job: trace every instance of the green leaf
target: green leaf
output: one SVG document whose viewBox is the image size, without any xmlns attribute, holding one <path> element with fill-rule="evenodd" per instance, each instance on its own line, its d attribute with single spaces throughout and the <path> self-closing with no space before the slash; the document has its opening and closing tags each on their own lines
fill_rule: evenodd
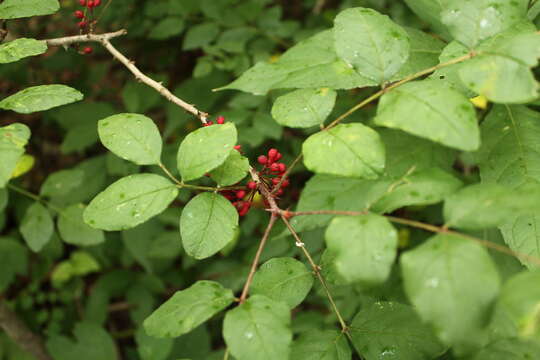
<svg viewBox="0 0 540 360">
<path fill-rule="evenodd" d="M 161 136 L 157 127 L 151 119 L 143 115 L 135 114 L 117 114 L 98 121 L 98 131 L 100 139 L 104 146 L 116 155 L 139 165 L 146 165 L 159 164 L 162 150 L 162 141 Z"/>
<path fill-rule="evenodd" d="M 245 302 L 234 309 L 227 312 L 223 326 L 223 336 L 231 354 L 239 360 L 265 360 L 288 359 L 292 337 L 290 326 L 290 317 L 289 308 L 282 302 L 277 302 L 261 295 L 253 295 Z"/>
<path fill-rule="evenodd" d="M 79 323 L 75 326 L 74 333 L 76 341 L 61 335 L 54 335 L 49 338 L 46 344 L 48 350 L 55 360 L 93 360 L 97 359 L 104 360 L 118 360 L 115 344 L 110 335 L 102 328 L 98 325 L 88 322 L 83 323 Z"/>
<path fill-rule="evenodd" d="M 458 190 L 463 185 L 460 180 L 444 171 L 437 168 L 431 168 L 420 171 L 416 171 L 409 175 L 407 175 L 397 181 L 375 204 L 372 209 L 376 212 L 381 213 L 389 213 L 404 206 L 419 205 L 426 205 L 435 204 L 442 201 L 444 198 Z"/>
<path fill-rule="evenodd" d="M 0 127 L 0 162 L 3 166 L 0 166 L 0 188 L 3 188 L 10 179 L 19 159 L 24 153 L 26 145 L 30 137 L 30 130 L 25 124 L 15 123 L 7 126 Z"/>
<path fill-rule="evenodd" d="M 187 135 L 179 147 L 177 159 L 178 168 L 184 181 L 190 181 L 201 177 L 210 171 L 215 169 L 225 162 L 237 141 L 237 132 L 234 124 L 230 123 L 224 123 L 226 124 L 203 127 L 196 130 Z"/>
<path fill-rule="evenodd" d="M 51 173 L 46 179 L 42 185 L 40 191 L 40 195 L 54 199 L 66 197 L 73 192 L 78 190 L 83 185 L 85 178 L 84 170 L 76 169 L 69 169 L 67 170 L 62 170 Z"/>
<path fill-rule="evenodd" d="M 42 85 L 27 88 L 16 93 L 0 101 L 0 108 L 7 110 L 11 110 L 23 114 L 27 114 L 46 110 L 63 105 L 79 101 L 83 98 L 83 94 L 73 88 L 63 85 Z"/>
<path fill-rule="evenodd" d="M 351 325 L 352 342 L 360 355 L 367 360 L 391 359 L 408 360 L 428 360 L 435 359 L 445 351 L 445 347 L 442 346 L 434 335 L 432 329 L 422 322 L 411 306 L 406 305 L 395 302 L 381 302 L 377 301 L 366 307 L 357 313 Z"/>
<path fill-rule="evenodd" d="M 49 241 L 54 231 L 54 224 L 51 216 L 48 210 L 38 202 L 36 202 L 29 206 L 25 213 L 20 225 L 20 231 L 24 239 L 31 250 L 38 253 Z"/>
<path fill-rule="evenodd" d="M 371 179 L 376 179 L 383 172 L 385 164 L 385 151 L 384 146 L 378 134 L 372 129 L 361 124 L 340 124 L 326 131 L 322 131 L 310 136 L 303 144 L 302 151 L 304 158 L 304 163 L 308 169 L 314 172 L 341 176 Z"/>
<path fill-rule="evenodd" d="M 177 35 L 181 34 L 185 27 L 185 23 L 183 19 L 178 17 L 167 17 L 159 22 L 153 27 L 148 36 L 151 39 L 156 39 L 161 40 L 170 38 Z"/>
<path fill-rule="evenodd" d="M 292 258 L 285 257 L 283 258 L 274 258 L 264 263 L 255 274 L 251 288 L 252 294 L 257 294 L 264 295 L 273 300 L 286 303 L 291 309 L 296 307 L 302 302 L 309 292 L 313 284 L 313 275 L 304 264 Z"/>
<path fill-rule="evenodd" d="M 19 242 L 10 238 L 0 237 L 0 264 L 2 264 L 2 270 L 0 273 L 0 292 L 3 292 L 15 279 L 16 275 L 25 275 L 27 272 L 28 264 L 27 249 Z"/>
<path fill-rule="evenodd" d="M 431 141 L 413 136 L 398 130 L 383 128 L 377 130 L 385 146 L 386 152 L 386 164 L 385 171 L 388 176 L 393 177 L 401 177 L 413 169 L 420 171 L 436 167 L 449 172 L 451 171 L 457 154 L 455 151 Z"/>
<path fill-rule="evenodd" d="M 373 180 L 365 180 L 324 175 L 314 175 L 306 184 L 302 191 L 296 210 L 297 211 L 333 210 L 342 211 L 364 211 L 369 209 L 390 187 L 393 182 L 385 179 L 377 181 Z M 311 215 L 309 216 L 299 216 L 291 219 L 291 223 L 297 232 L 311 230 L 322 227 L 328 224 L 334 215 Z"/>
<path fill-rule="evenodd" d="M 362 8 L 350 8 L 339 13 L 334 20 L 334 35 L 336 51 L 339 57 L 354 67 L 358 73 L 380 84 L 384 83 L 392 78 L 406 62 L 409 56 L 409 38 L 407 32 L 388 17 L 372 9 Z"/>
<path fill-rule="evenodd" d="M 499 292 L 500 282 L 497 270 L 486 250 L 476 243 L 453 235 L 441 234 L 432 237 L 426 242 L 401 256 L 401 268 L 403 276 L 405 292 L 422 319 L 433 326 L 438 337 L 445 345 L 452 346 L 457 355 L 465 354 L 482 345 L 485 341 L 487 323 L 493 303 Z"/>
<path fill-rule="evenodd" d="M 302 41 L 288 50 L 274 63 L 260 62 L 248 70 L 236 80 L 217 90 L 230 89 L 235 89 L 259 95 L 263 95 L 272 89 L 287 88 L 322 88 L 327 87 L 333 89 L 349 89 L 376 85 L 377 83 L 359 74 L 346 63 L 337 56 L 334 45 L 334 36 L 332 30 L 326 30 Z"/>
<path fill-rule="evenodd" d="M 347 283 L 354 283 L 359 282 L 367 284 L 377 284 L 382 283 L 388 278 L 397 253 L 398 236 L 396 231 L 386 218 L 375 214 L 368 214 L 360 216 L 343 216 L 334 218 L 326 230 L 325 237 L 327 248 L 335 255 L 334 264 L 337 271 Z"/>
<path fill-rule="evenodd" d="M 512 323 L 517 327 L 520 337 L 537 341 L 540 340 L 540 289 L 532 284 L 538 284 L 540 280 L 540 272 L 538 270 L 531 272 L 522 272 L 516 275 L 506 282 L 502 288 L 498 306 L 507 314 Z"/>
<path fill-rule="evenodd" d="M 198 48 L 205 46 L 209 44 L 216 38 L 219 33 L 219 26 L 215 23 L 203 23 L 190 27 L 185 36 L 183 44 L 183 50 L 190 50 Z"/>
<path fill-rule="evenodd" d="M 238 213 L 232 204 L 221 195 L 208 192 L 197 195 L 183 209 L 180 221 L 180 230 L 184 248 L 187 254 L 197 259 L 203 259 L 213 255 L 222 249 L 233 240 L 238 224 Z"/>
<path fill-rule="evenodd" d="M 249 170 L 249 160 L 245 157 L 241 155 L 238 151 L 232 151 L 228 157 L 225 162 L 210 172 L 210 176 L 218 185 L 222 186 L 226 186 L 235 184 L 242 180 L 247 174 Z"/>
<path fill-rule="evenodd" d="M 492 343 L 481 349 L 471 360 L 491 360 L 495 359 L 514 360 L 527 360 L 540 358 L 540 347 L 537 343 L 520 341 L 519 339 L 503 339 Z"/>
<path fill-rule="evenodd" d="M 500 32 L 509 28 L 516 23 L 526 18 L 529 0 L 523 0 L 510 1 L 506 0 L 477 0 L 473 1 L 465 0 L 445 0 L 441 2 L 442 7 L 441 18 L 454 38 L 471 48 L 475 47 L 479 42 L 495 35 Z"/>
<path fill-rule="evenodd" d="M 410 53 L 407 61 L 392 78 L 391 81 L 399 80 L 439 64 L 439 56 L 445 45 L 445 43 L 431 35 L 419 30 L 412 28 L 404 28 L 410 40 Z"/>
<path fill-rule="evenodd" d="M 540 182 L 540 177 L 537 170 L 540 166 L 540 145 L 538 141 L 540 134 L 540 115 L 536 112 L 522 106 L 495 106 L 482 123 L 482 146 L 477 155 L 482 182 L 489 183 L 495 183 L 517 189 L 525 184 Z M 505 241 L 512 250 L 533 256 L 540 257 L 540 250 L 536 239 L 540 238 L 540 211 L 535 211 L 525 215 L 512 216 L 501 228 Z M 528 266 L 534 265 L 525 260 L 519 259 Z"/>
<path fill-rule="evenodd" d="M 480 144 L 480 136 L 474 108 L 468 99 L 456 90 L 452 89 L 437 81 L 431 80 L 424 80 L 407 83 L 389 92 L 382 97 L 377 110 L 377 116 L 374 121 L 376 125 L 399 129 L 417 136 L 429 139 L 447 146 L 467 151 L 476 150 Z M 414 114 L 414 116 L 401 116 L 404 114 Z"/>
<path fill-rule="evenodd" d="M 540 210 L 540 184 L 531 184 L 518 189 L 514 189 L 492 183 L 488 184 L 477 184 L 469 186 L 448 197 L 445 202 L 444 207 L 444 215 L 447 226 L 468 229 L 479 229 L 495 227 L 505 223 L 514 216 L 524 215 L 536 210 Z"/>
<path fill-rule="evenodd" d="M 85 210 L 85 206 L 82 204 L 74 204 L 64 209 L 58 219 L 58 229 L 61 237 L 64 242 L 80 246 L 89 246 L 103 243 L 105 239 L 103 232 L 87 225 L 83 220 L 83 214 Z"/>
<path fill-rule="evenodd" d="M 214 315 L 224 309 L 233 302 L 234 298 L 232 291 L 224 288 L 218 282 L 202 280 L 197 282 L 185 290 L 178 291 L 168 300 L 150 315 L 144 322 L 144 328 L 148 335 L 159 338 L 168 337 L 177 337 L 187 333 L 209 319 Z"/>
<path fill-rule="evenodd" d="M 169 338 L 158 338 L 152 337 L 147 335 L 144 329 L 142 327 L 135 333 L 135 339 L 137 346 L 137 351 L 142 360 L 167 360 L 172 350 L 174 344 L 174 340 Z"/>
<path fill-rule="evenodd" d="M 294 91 L 282 96 L 278 97 L 274 103 L 272 109 L 272 116 L 280 125 L 296 128 L 305 128 L 323 124 L 325 120 L 331 112 L 334 106 L 336 98 L 336 92 L 326 88 L 321 89 L 303 89 Z"/>
<path fill-rule="evenodd" d="M 309 330 L 309 331 L 302 333 L 298 339 L 293 342 L 290 359 L 299 360 L 351 360 L 352 354 L 346 338 L 344 334 L 334 330 Z"/>
<path fill-rule="evenodd" d="M 47 46 L 45 42 L 27 38 L 20 38 L 0 45 L 0 63 L 8 63 L 15 62 L 25 57 L 34 56 L 42 54 L 47 51 Z"/>
<path fill-rule="evenodd" d="M 442 22 L 440 16 L 442 10 L 441 1 L 425 0 L 404 0 L 407 5 L 423 20 L 429 24 L 430 24 L 437 34 L 440 34 L 445 40 L 450 36 L 446 27 Z"/>
<path fill-rule="evenodd" d="M 535 32 L 508 37 L 503 37 L 482 49 L 483 53 L 463 64 L 459 71 L 459 75 L 463 83 L 470 89 L 479 94 L 483 95 L 492 102 L 501 103 L 526 103 L 536 99 L 538 95 L 538 84 L 531 69 L 537 65 L 540 54 L 540 35 Z"/>
<path fill-rule="evenodd" d="M 60 7 L 58 0 L 5 0 L 0 5 L 0 19 L 12 19 L 52 14 L 58 11 Z"/>
<path fill-rule="evenodd" d="M 137 174 L 122 178 L 108 187 L 94 198 L 85 210 L 83 217 L 85 222 L 92 227 L 99 229 L 111 231 L 128 229 L 144 222 L 154 216 L 162 212 L 178 195 L 178 190 L 175 185 L 165 178 L 154 174 Z"/>
</svg>

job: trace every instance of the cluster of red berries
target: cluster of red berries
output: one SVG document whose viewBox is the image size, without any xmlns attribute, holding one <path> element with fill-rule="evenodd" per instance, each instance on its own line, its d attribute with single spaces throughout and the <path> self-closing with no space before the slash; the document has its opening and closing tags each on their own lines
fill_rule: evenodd
<svg viewBox="0 0 540 360">
<path fill-rule="evenodd" d="M 281 159 L 282 155 L 278 150 L 273 148 L 268 151 L 267 155 L 261 155 L 257 158 L 258 162 L 264 167 L 258 172 L 259 179 L 271 192 L 275 191 L 275 195 L 279 196 L 283 194 L 283 189 L 289 186 L 289 180 L 283 177 L 285 174 L 287 168 L 285 164 L 278 162 Z M 234 191 L 229 191 L 222 193 L 227 199 L 229 199 L 236 208 L 240 216 L 246 215 L 250 209 L 255 195 L 258 190 L 258 184 L 253 181 L 248 181 L 246 185 L 246 189 L 242 189 Z M 280 183 L 281 182 L 279 189 L 276 188 Z M 266 206 L 268 206 L 265 199 L 264 201 Z"/>
<path fill-rule="evenodd" d="M 93 9 L 101 5 L 102 1 L 100 0 L 79 0 L 79 4 L 85 8 L 85 11 L 78 10 L 73 13 L 75 17 L 78 21 L 77 26 L 83 31 L 89 24 L 88 17 L 86 13 L 87 11 L 90 13 L 90 17 L 93 17 Z M 93 52 L 93 48 L 89 46 L 83 48 L 82 52 L 85 54 L 90 54 Z"/>
<path fill-rule="evenodd" d="M 258 173 L 260 181 L 264 183 L 264 186 L 277 196 L 283 195 L 283 189 L 289 186 L 289 181 L 283 177 L 287 169 L 286 164 L 278 162 L 282 158 L 282 154 L 276 149 L 273 148 L 268 151 L 267 155 L 261 155 L 257 158 L 257 162 L 262 165 L 262 169 Z M 240 216 L 246 215 L 249 211 L 252 205 L 254 197 L 258 190 L 258 184 L 253 181 L 248 181 L 246 185 L 237 190 L 230 190 L 222 191 L 221 194 L 230 201 L 237 210 Z M 220 125 L 225 123 L 225 118 L 219 115 L 216 119 L 215 124 Z M 202 125 L 205 127 L 214 125 L 214 121 L 208 121 Z M 241 145 L 237 145 L 233 148 L 241 153 Z M 276 190 L 277 186 L 281 183 L 280 187 Z M 264 199 L 266 207 L 266 201 Z"/>
</svg>

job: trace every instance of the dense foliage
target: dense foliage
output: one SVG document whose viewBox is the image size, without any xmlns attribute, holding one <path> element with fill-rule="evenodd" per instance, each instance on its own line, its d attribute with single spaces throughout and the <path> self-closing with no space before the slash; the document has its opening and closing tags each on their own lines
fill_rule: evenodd
<svg viewBox="0 0 540 360">
<path fill-rule="evenodd" d="M 163 0 L 0 0 L 0 330 L 0 360 L 176 360 L 180 359 L 295 360 L 407 359 L 517 360 L 540 359 L 540 117 L 536 73 L 540 51 L 540 36 L 536 24 L 540 0 Z"/>
</svg>

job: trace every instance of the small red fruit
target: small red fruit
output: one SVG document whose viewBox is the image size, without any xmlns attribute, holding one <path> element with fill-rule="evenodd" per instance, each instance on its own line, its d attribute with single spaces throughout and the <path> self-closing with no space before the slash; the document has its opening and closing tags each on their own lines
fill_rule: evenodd
<svg viewBox="0 0 540 360">
<path fill-rule="evenodd" d="M 272 163 L 269 168 L 270 168 L 270 171 L 274 172 L 278 172 L 280 168 L 278 164 L 276 163 Z"/>
<path fill-rule="evenodd" d="M 275 149 L 273 148 L 268 151 L 268 157 L 272 163 L 276 158 L 277 154 L 279 153 L 277 149 Z"/>
<path fill-rule="evenodd" d="M 77 18 L 82 19 L 84 18 L 84 13 L 82 11 L 78 10 L 74 12 L 74 16 Z"/>
<path fill-rule="evenodd" d="M 92 8 L 94 7 L 94 2 L 93 0 L 89 0 L 87 3 L 87 7 L 91 9 Z"/>
<path fill-rule="evenodd" d="M 253 181 L 249 181 L 247 184 L 247 187 L 252 190 L 255 190 L 257 187 L 257 183 Z"/>
<path fill-rule="evenodd" d="M 94 7 L 97 7 L 101 5 L 101 0 L 94 0 Z"/>
<path fill-rule="evenodd" d="M 82 6 L 86 6 L 86 0 L 79 0 L 80 5 Z"/>
<path fill-rule="evenodd" d="M 272 181 L 273 185 L 277 185 L 280 181 L 282 179 L 278 178 L 273 178 Z"/>
<path fill-rule="evenodd" d="M 216 120 L 217 124 L 224 124 L 225 122 L 225 118 L 222 116 L 218 116 Z"/>
<path fill-rule="evenodd" d="M 289 180 L 284 180 L 281 185 L 281 187 L 285 188 L 289 186 L 290 183 Z"/>
<path fill-rule="evenodd" d="M 246 193 L 244 190 L 238 190 L 236 193 L 236 197 L 240 199 L 243 199 L 245 197 Z"/>
<path fill-rule="evenodd" d="M 79 23 L 77 24 L 79 28 L 83 28 L 86 27 L 88 23 L 86 22 L 88 21 L 79 21 L 81 22 L 77 22 Z"/>
<path fill-rule="evenodd" d="M 236 150 L 240 152 L 241 152 L 242 148 L 241 150 L 241 145 L 235 145 L 234 148 Z"/>
<path fill-rule="evenodd" d="M 260 155 L 257 159 L 258 163 L 262 165 L 266 165 L 268 161 L 268 158 L 265 156 L 264 155 Z"/>
<path fill-rule="evenodd" d="M 283 194 L 283 189 L 280 188 L 276 193 L 277 196 L 279 196 Z"/>
<path fill-rule="evenodd" d="M 83 53 L 86 54 L 91 54 L 93 52 L 93 48 L 91 47 L 86 47 L 83 49 Z"/>
<path fill-rule="evenodd" d="M 277 166 L 278 164 L 279 171 L 280 173 L 284 173 L 285 172 L 287 167 L 286 166 L 284 163 L 278 163 Z"/>
</svg>

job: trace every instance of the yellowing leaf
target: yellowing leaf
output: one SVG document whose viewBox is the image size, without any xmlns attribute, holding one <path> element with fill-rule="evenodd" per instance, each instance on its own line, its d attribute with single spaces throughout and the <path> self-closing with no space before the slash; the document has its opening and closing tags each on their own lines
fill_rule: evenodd
<svg viewBox="0 0 540 360">
<path fill-rule="evenodd" d="M 11 178 L 15 178 L 20 176 L 26 173 L 32 169 L 35 163 L 35 159 L 33 156 L 25 154 L 26 155 L 21 156 L 19 159 L 11 176 Z"/>
<path fill-rule="evenodd" d="M 476 107 L 480 109 L 484 110 L 487 108 L 488 102 L 487 98 L 483 95 L 480 95 L 469 99 L 472 104 Z"/>
</svg>

